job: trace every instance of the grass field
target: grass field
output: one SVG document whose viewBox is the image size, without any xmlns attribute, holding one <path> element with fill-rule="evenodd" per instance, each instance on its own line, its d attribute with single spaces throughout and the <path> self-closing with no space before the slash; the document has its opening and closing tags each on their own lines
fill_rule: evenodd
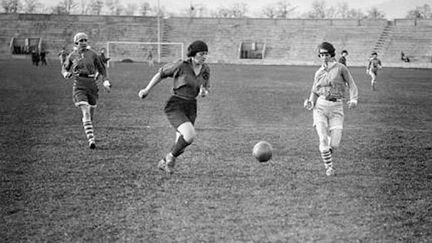
<svg viewBox="0 0 432 243">
<path fill-rule="evenodd" d="M 81 113 L 72 104 L 71 83 L 62 79 L 57 63 L 38 68 L 30 65 L 30 60 L 1 60 L 0 64 L 1 136 L 0 170 L 1 176 L 1 209 L 0 242 L 314 242 L 432 242 L 432 70 L 384 68 L 380 73 L 378 91 L 371 91 L 364 68 L 351 68 L 360 96 L 358 110 L 345 110 L 345 127 L 341 148 L 333 154 L 337 176 L 327 178 L 318 150 L 318 140 L 312 125 L 312 114 L 302 108 L 303 99 L 307 97 L 316 67 L 272 66 L 211 65 L 212 90 L 210 96 L 199 100 L 196 140 L 178 160 L 175 174 L 169 177 L 156 169 L 157 162 L 170 148 L 174 139 L 174 132 L 163 114 L 163 107 L 170 94 L 171 79 L 161 82 L 145 101 L 136 96 L 157 70 L 141 63 L 117 64 L 110 68 L 113 89 L 112 93 L 101 92 L 94 124 L 98 148 L 93 151 L 88 149 L 81 122 Z M 251 155 L 253 144 L 264 139 L 274 146 L 273 159 L 267 163 L 259 163 Z"/>
</svg>

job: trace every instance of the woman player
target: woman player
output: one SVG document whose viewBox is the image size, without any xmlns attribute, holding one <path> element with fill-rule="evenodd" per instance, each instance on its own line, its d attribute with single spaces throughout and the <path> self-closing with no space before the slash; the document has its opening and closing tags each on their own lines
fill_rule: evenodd
<svg viewBox="0 0 432 243">
<path fill-rule="evenodd" d="M 101 61 L 97 53 L 88 47 L 88 36 L 84 33 L 77 33 L 73 39 L 75 46 L 72 52 L 67 57 L 62 66 L 62 75 L 67 79 L 72 78 L 74 79 L 73 90 L 73 98 L 75 105 L 81 109 L 82 113 L 82 122 L 88 141 L 90 149 L 95 149 L 96 147 L 93 125 L 93 115 L 96 107 L 98 96 L 98 88 L 96 83 L 97 75 L 98 73 L 102 75 L 104 88 L 110 91 L 111 85 L 109 81 L 105 66 Z"/>
<path fill-rule="evenodd" d="M 200 96 L 204 97 L 208 94 L 210 85 L 209 81 L 210 75 L 210 70 L 207 64 L 205 64 L 208 52 L 207 44 L 202 41 L 198 40 L 191 43 L 187 48 L 187 60 L 181 60 L 175 63 L 167 64 L 161 68 L 153 77 L 146 87 L 139 91 L 139 97 L 143 99 L 148 95 L 151 89 L 163 79 L 170 77 L 174 78 L 173 92 L 172 96 L 168 100 L 164 109 L 166 115 L 170 123 L 176 131 L 176 139 L 174 145 L 171 150 L 158 164 L 159 169 L 171 174 L 174 172 L 175 161 L 177 157 L 183 153 L 186 147 L 192 143 L 196 135 L 194 125 L 197 114 L 197 102 L 196 97 Z"/>
<path fill-rule="evenodd" d="M 322 66 L 316 71 L 309 99 L 305 99 L 304 107 L 309 110 L 313 110 L 313 123 L 316 129 L 319 139 L 319 148 L 325 167 L 327 176 L 333 175 L 335 171 L 333 167 L 332 159 L 332 155 L 335 149 L 339 147 L 342 135 L 344 116 L 342 99 L 344 98 L 345 88 L 349 88 L 350 99 L 348 103 L 349 108 L 353 108 L 357 105 L 358 95 L 358 89 L 347 67 L 340 63 L 336 62 L 335 58 L 335 49 L 331 43 L 323 42 L 318 47 L 318 55 L 322 62 Z"/>
<path fill-rule="evenodd" d="M 377 58 L 379 57 L 378 56 L 377 52 L 372 52 L 366 69 L 366 73 L 371 76 L 371 86 L 372 90 L 376 91 L 376 79 L 378 75 L 378 70 L 382 68 L 381 60 Z"/>
</svg>

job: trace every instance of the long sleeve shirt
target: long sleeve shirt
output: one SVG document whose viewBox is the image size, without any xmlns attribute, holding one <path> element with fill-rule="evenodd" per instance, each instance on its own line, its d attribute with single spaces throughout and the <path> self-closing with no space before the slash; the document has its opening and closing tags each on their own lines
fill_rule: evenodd
<svg viewBox="0 0 432 243">
<path fill-rule="evenodd" d="M 369 70 L 377 71 L 375 70 L 377 70 L 382 66 L 381 61 L 380 59 L 376 58 L 372 58 L 368 60 L 370 61 L 369 62 L 367 68 Z"/>
<path fill-rule="evenodd" d="M 347 67 L 342 64 L 335 62 L 329 62 L 327 66 L 323 65 L 319 68 L 315 74 L 313 86 L 311 91 L 318 96 L 322 96 L 327 99 L 333 98 L 340 99 L 344 98 L 346 92 L 346 88 L 350 89 L 349 90 L 349 99 L 357 101 L 358 99 L 358 90 L 356 85 Z"/>
</svg>

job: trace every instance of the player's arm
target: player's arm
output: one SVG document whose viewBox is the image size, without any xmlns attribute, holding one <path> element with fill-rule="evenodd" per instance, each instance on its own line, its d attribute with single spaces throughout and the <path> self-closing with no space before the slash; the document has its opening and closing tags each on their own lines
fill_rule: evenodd
<svg viewBox="0 0 432 243">
<path fill-rule="evenodd" d="M 358 89 L 351 74 L 348 69 L 349 68 L 343 67 L 342 66 L 341 73 L 342 77 L 345 81 L 347 85 L 349 88 L 349 92 L 350 100 L 349 98 L 348 104 L 349 108 L 353 108 L 357 106 L 358 100 Z"/>
<path fill-rule="evenodd" d="M 157 72 L 150 81 L 145 88 L 140 90 L 138 95 L 139 95 L 140 98 L 143 99 L 149 94 L 151 89 L 155 86 L 162 80 L 161 73 L 162 72 Z"/>
<path fill-rule="evenodd" d="M 208 66 L 205 66 L 205 69 L 203 73 L 203 77 L 204 81 L 203 85 L 201 85 L 200 89 L 199 96 L 204 97 L 206 97 L 208 95 L 210 87 L 210 70 Z"/>
<path fill-rule="evenodd" d="M 304 101 L 304 108 L 306 108 L 308 110 L 312 110 L 315 106 L 316 102 L 318 98 L 319 97 L 317 88 L 318 78 L 317 73 L 318 75 L 318 71 L 315 73 L 314 80 L 309 97 L 309 98 Z"/>
<path fill-rule="evenodd" d="M 66 58 L 62 65 L 61 73 L 64 78 L 68 79 L 72 77 L 72 72 L 70 70 L 72 66 L 72 61 L 70 60 L 71 58 L 71 54 L 69 54 Z"/>
<path fill-rule="evenodd" d="M 94 58 L 94 64 L 98 72 L 98 73 L 95 77 L 96 79 L 100 75 L 102 76 L 103 84 L 104 88 L 109 92 L 110 91 L 112 86 L 110 82 L 108 77 L 108 73 L 105 65 L 102 61 L 100 57 L 95 53 L 94 52 L 95 57 Z"/>
<path fill-rule="evenodd" d="M 160 68 L 159 70 L 152 78 L 145 88 L 140 90 L 138 94 L 141 99 L 144 99 L 149 94 L 151 89 L 155 86 L 162 80 L 168 77 L 173 77 L 178 70 L 180 66 L 182 61 L 180 59 L 178 62 L 174 63 L 169 63 Z"/>
</svg>

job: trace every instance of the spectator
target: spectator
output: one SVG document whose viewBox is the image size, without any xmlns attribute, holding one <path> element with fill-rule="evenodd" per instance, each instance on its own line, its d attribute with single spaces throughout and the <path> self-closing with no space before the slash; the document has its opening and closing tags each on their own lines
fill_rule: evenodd
<svg viewBox="0 0 432 243">
<path fill-rule="evenodd" d="M 341 53 L 341 57 L 339 59 L 339 63 L 343 64 L 343 65 L 347 66 L 346 61 L 347 60 L 346 57 L 348 56 L 348 52 L 347 50 L 343 50 Z"/>
<path fill-rule="evenodd" d="M 37 66 L 39 65 L 40 57 L 39 53 L 35 50 L 32 50 L 31 54 L 32 62 L 33 65 Z"/>
<path fill-rule="evenodd" d="M 49 53 L 45 50 L 42 50 L 40 53 L 40 57 L 41 65 L 47 65 L 46 54 Z"/>
</svg>

